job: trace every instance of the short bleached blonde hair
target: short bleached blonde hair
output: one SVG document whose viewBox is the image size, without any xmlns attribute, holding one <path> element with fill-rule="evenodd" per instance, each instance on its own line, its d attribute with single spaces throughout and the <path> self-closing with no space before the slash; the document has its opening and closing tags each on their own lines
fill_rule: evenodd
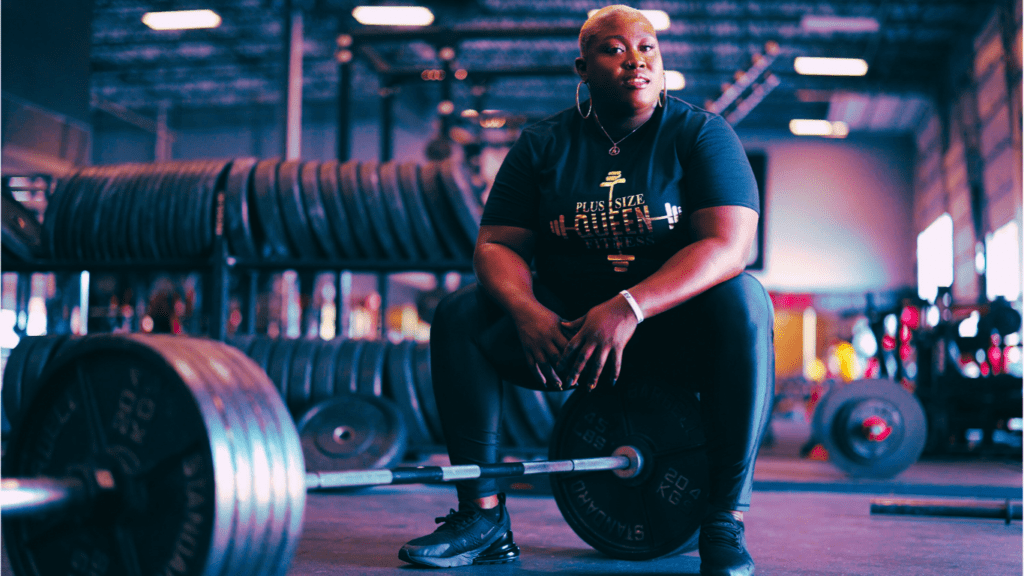
<svg viewBox="0 0 1024 576">
<path fill-rule="evenodd" d="M 609 5 L 598 10 L 591 16 L 587 19 L 581 28 L 579 36 L 579 45 L 581 56 L 585 57 L 590 45 L 596 34 L 596 29 L 599 23 L 607 17 L 620 14 L 634 18 L 641 18 L 649 23 L 646 17 L 641 11 L 626 5 Z"/>
</svg>

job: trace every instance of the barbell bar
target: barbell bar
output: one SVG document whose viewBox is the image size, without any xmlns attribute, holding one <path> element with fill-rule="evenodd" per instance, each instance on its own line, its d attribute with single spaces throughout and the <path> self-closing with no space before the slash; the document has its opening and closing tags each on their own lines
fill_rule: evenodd
<svg viewBox="0 0 1024 576">
<path fill-rule="evenodd" d="M 503 478 L 529 475 L 602 471 L 613 471 L 621 478 L 633 478 L 642 471 L 643 458 L 638 450 L 631 446 L 618 447 L 612 456 L 567 460 L 512 462 L 483 465 L 430 466 L 306 473 L 306 487 L 308 491 L 404 484 L 440 483 L 481 478 Z M 37 477 L 33 478 L 5 478 L 0 484 L 0 511 L 3 517 L 14 517 L 71 507 L 77 503 L 88 503 L 90 491 L 80 477 L 55 478 Z M 108 490 L 116 490 L 111 472 L 106 470 L 95 470 L 93 476 L 98 479 L 96 484 Z"/>
</svg>

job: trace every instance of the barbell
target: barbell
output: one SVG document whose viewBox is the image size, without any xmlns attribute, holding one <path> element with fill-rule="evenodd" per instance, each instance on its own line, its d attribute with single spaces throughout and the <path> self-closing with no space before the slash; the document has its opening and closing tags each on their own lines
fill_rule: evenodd
<svg viewBox="0 0 1024 576">
<path fill-rule="evenodd" d="M 13 432 L 4 460 L 5 478 L 2 483 L 3 536 L 15 574 L 119 573 L 176 574 L 285 574 L 299 542 L 307 492 L 392 484 L 429 483 L 550 473 L 555 501 L 570 527 L 595 549 L 618 559 L 647 559 L 693 548 L 707 498 L 707 466 L 696 398 L 690 392 L 652 382 L 620 382 L 616 387 L 576 393 L 564 405 L 552 437 L 549 461 L 337 471 L 306 473 L 298 432 L 288 410 L 264 371 L 237 349 L 213 340 L 155 335 L 103 335 L 83 338 L 59 353 L 47 367 L 38 392 Z"/>
</svg>

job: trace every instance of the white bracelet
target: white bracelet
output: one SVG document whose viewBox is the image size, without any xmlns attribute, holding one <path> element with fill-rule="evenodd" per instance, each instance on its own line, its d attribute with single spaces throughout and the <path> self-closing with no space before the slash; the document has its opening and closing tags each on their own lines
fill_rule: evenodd
<svg viewBox="0 0 1024 576">
<path fill-rule="evenodd" d="M 644 320 L 644 316 L 642 311 L 640 307 L 631 294 L 627 290 L 623 290 L 619 293 L 623 296 L 633 311 L 636 317 L 638 324 Z"/>
</svg>

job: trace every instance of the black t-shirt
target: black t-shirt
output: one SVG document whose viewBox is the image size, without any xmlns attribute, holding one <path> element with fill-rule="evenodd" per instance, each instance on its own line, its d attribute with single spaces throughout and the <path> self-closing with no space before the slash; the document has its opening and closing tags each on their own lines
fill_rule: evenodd
<svg viewBox="0 0 1024 576">
<path fill-rule="evenodd" d="M 645 125 L 619 143 L 620 155 L 610 156 L 611 140 L 596 126 L 593 117 L 583 120 L 574 106 L 525 129 L 506 156 L 488 197 L 481 224 L 526 228 L 535 231 L 535 264 L 538 280 L 580 313 L 649 276 L 677 251 L 691 242 L 688 218 L 693 211 L 713 206 L 740 205 L 759 211 L 758 189 L 744 150 L 732 127 L 721 117 L 672 97 Z"/>
</svg>

